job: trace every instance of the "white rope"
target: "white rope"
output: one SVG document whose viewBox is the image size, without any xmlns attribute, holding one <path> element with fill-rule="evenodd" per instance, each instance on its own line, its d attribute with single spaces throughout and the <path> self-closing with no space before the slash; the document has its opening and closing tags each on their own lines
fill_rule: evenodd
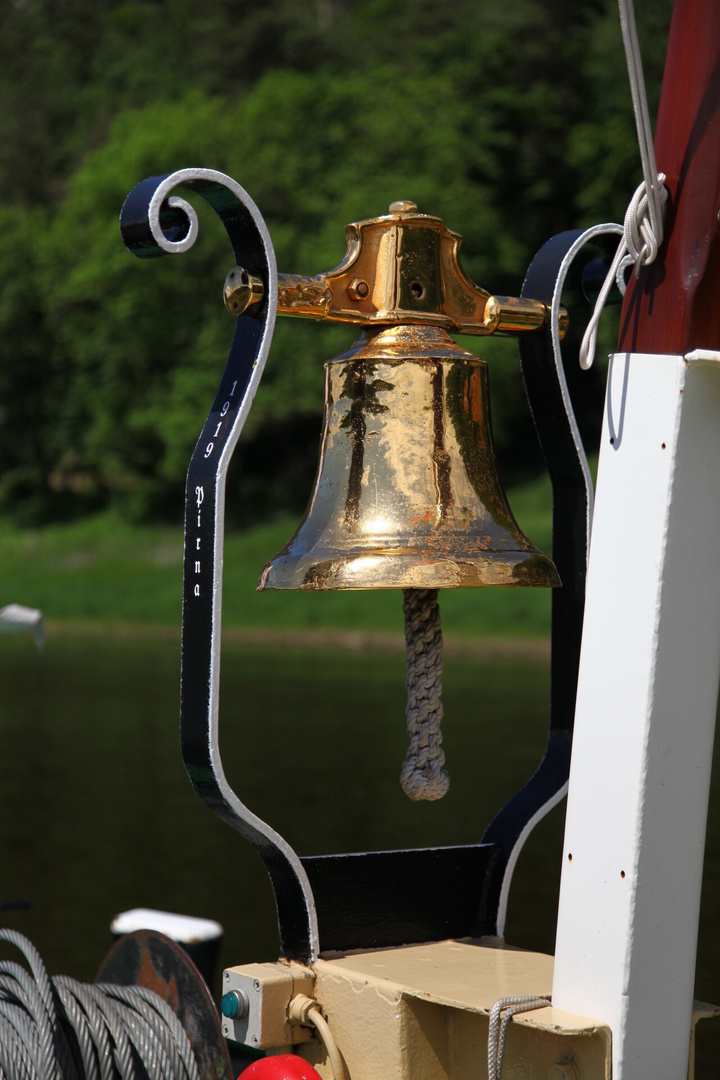
<svg viewBox="0 0 720 1080">
<path fill-rule="evenodd" d="M 615 283 L 623 296 L 625 292 L 624 274 L 627 267 L 634 264 L 636 278 L 642 266 L 648 265 L 654 261 L 662 244 L 664 211 L 667 198 L 667 190 L 664 185 L 665 175 L 657 170 L 651 127 L 632 0 L 618 0 L 621 26 L 637 132 L 639 149 L 644 180 L 631 199 L 624 221 L 624 235 L 597 299 L 593 315 L 586 329 L 580 349 L 580 365 L 585 371 L 592 366 L 596 349 L 599 321 L 610 290 Z"/>
<path fill-rule="evenodd" d="M 551 1002 L 546 998 L 529 995 L 506 997 L 495 1002 L 489 1015 L 488 1052 L 488 1080 L 501 1080 L 507 1028 L 514 1015 L 521 1012 L 531 1011 L 550 1006 Z"/>
<path fill-rule="evenodd" d="M 559 330 L 559 315 L 563 289 L 571 265 L 584 246 L 592 240 L 614 233 L 622 235 L 623 229 L 618 223 L 604 223 L 590 227 L 583 231 L 572 244 L 565 254 L 556 277 L 551 306 L 551 321 L 553 356 L 558 384 L 561 390 L 565 411 L 571 431 L 577 458 L 580 463 L 583 474 L 587 498 L 586 523 L 586 545 L 588 552 L 592 520 L 594 496 L 594 486 L 589 465 L 575 415 L 567 383 L 563 361 Z"/>
</svg>

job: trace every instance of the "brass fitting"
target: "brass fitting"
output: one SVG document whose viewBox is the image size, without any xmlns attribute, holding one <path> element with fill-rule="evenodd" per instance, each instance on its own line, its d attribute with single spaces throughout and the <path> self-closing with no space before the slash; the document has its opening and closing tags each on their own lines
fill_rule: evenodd
<svg viewBox="0 0 720 1080">
<path fill-rule="evenodd" d="M 403 200 L 391 203 L 388 214 L 345 226 L 347 249 L 344 259 L 336 269 L 313 277 L 279 273 L 278 313 L 335 322 L 383 326 L 418 324 L 439 326 L 449 331 L 478 335 L 497 333 L 516 335 L 543 327 L 550 313 L 542 301 L 493 295 L 475 285 L 459 265 L 460 235 L 446 228 L 441 218 L 419 213 L 414 203 Z M 241 314 L 257 303 L 258 294 L 246 283 L 247 271 L 235 266 L 226 280 L 225 302 L 232 314 Z M 567 326 L 567 314 L 562 308 L 560 319 L 561 337 Z"/>
<path fill-rule="evenodd" d="M 223 296 L 225 305 L 230 313 L 235 315 L 250 314 L 258 307 L 264 296 L 264 287 L 261 279 L 239 266 L 234 266 L 227 275 L 223 290 Z"/>
</svg>

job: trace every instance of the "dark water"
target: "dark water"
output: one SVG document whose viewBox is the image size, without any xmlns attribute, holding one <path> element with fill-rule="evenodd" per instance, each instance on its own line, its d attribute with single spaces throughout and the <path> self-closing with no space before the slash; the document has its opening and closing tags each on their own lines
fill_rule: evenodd
<svg viewBox="0 0 720 1080">
<path fill-rule="evenodd" d="M 40 655 L 28 637 L 0 639 L 1 901 L 28 900 L 30 909 L 3 913 L 2 922 L 27 934 L 40 950 L 50 971 L 91 981 L 109 945 L 109 921 L 120 910 L 142 905 L 218 919 L 226 927 L 220 966 L 276 958 L 278 949 L 273 900 L 262 863 L 244 841 L 209 812 L 192 792 L 179 757 L 177 730 L 179 650 L 176 640 L 54 636 Z M 221 746 L 228 777 L 240 796 L 303 854 L 475 842 L 493 814 L 533 771 L 544 746 L 549 679 L 547 665 L 539 660 L 446 656 L 444 746 L 452 782 L 448 796 L 439 803 L 414 805 L 402 794 L 397 778 L 405 751 L 403 654 L 229 646 L 223 652 Z M 506 937 L 509 943 L 552 953 L 564 814 L 559 807 L 537 828 L 520 858 L 511 896 Z M 697 997 L 720 1002 L 720 937 L 714 929 L 720 907 L 720 788 L 713 784 L 698 961 Z M 698 1077 L 717 1075 L 711 1063 L 720 1046 L 707 1022 Z"/>
</svg>

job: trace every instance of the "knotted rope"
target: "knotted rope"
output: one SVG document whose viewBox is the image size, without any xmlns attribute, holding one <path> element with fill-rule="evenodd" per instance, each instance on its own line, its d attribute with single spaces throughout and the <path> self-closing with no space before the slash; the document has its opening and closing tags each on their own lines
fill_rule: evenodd
<svg viewBox="0 0 720 1080">
<path fill-rule="evenodd" d="M 442 689 L 442 636 L 437 589 L 404 589 L 405 636 L 407 651 L 407 669 L 406 680 L 407 698 L 406 717 L 410 743 L 400 777 L 401 787 L 412 800 L 437 800 L 445 795 L 449 786 L 449 778 L 443 766 L 445 761 L 440 728 L 443 712 L 441 697 Z"/>
<path fill-rule="evenodd" d="M 663 239 L 663 224 L 667 190 L 664 185 L 665 175 L 657 170 L 639 46 L 635 24 L 632 0 L 619 0 L 619 12 L 644 180 L 632 197 L 625 216 L 623 238 L 598 296 L 592 317 L 586 329 L 580 349 L 580 366 L 587 371 L 592 365 L 595 354 L 599 321 L 610 290 L 615 283 L 623 296 L 625 292 L 624 274 L 627 267 L 634 264 L 636 278 L 642 266 L 648 265 L 655 260 Z"/>
<path fill-rule="evenodd" d="M 596 349 L 599 321 L 610 291 L 615 284 L 624 297 L 626 287 L 624 275 L 627 267 L 634 264 L 636 277 L 641 267 L 654 261 L 663 238 L 662 220 L 657 234 L 652 228 L 649 210 L 650 204 L 646 182 L 642 182 L 637 189 L 628 207 L 623 225 L 623 236 L 597 298 L 593 314 L 585 330 L 579 353 L 579 360 L 582 370 L 588 370 L 593 364 Z M 660 192 L 660 206 L 663 211 L 667 198 L 667 190 L 664 186 L 665 175 L 659 172 L 657 176 Z"/>
</svg>

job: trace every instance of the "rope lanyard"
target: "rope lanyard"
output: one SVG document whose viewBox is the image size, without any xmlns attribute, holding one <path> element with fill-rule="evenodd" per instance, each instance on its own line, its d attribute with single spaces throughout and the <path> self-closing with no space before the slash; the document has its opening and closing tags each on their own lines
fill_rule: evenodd
<svg viewBox="0 0 720 1080">
<path fill-rule="evenodd" d="M 623 296 L 625 292 L 625 269 L 634 264 L 636 278 L 641 267 L 652 263 L 656 258 L 663 239 L 663 224 L 667 193 L 664 173 L 658 173 L 656 161 L 632 0 L 618 0 L 621 27 L 625 51 L 643 175 L 644 179 L 633 195 L 625 215 L 623 236 L 597 299 L 594 311 L 586 329 L 580 349 L 580 365 L 585 371 L 592 366 L 596 350 L 599 321 L 610 291 L 615 283 Z"/>
<path fill-rule="evenodd" d="M 489 1015 L 488 1056 L 488 1080 L 501 1080 L 502 1076 L 507 1028 L 514 1015 L 523 1012 L 533 1011 L 547 1007 L 551 1004 L 547 998 L 531 995 L 505 997 L 495 1002 Z"/>
<path fill-rule="evenodd" d="M 412 800 L 437 800 L 445 795 L 449 787 L 449 777 L 444 768 L 445 761 L 440 725 L 443 714 L 442 694 L 442 635 L 437 589 L 404 589 L 405 634 L 407 649 L 407 674 L 406 681 L 407 697 L 406 716 L 410 743 L 400 777 L 401 787 Z"/>
</svg>

